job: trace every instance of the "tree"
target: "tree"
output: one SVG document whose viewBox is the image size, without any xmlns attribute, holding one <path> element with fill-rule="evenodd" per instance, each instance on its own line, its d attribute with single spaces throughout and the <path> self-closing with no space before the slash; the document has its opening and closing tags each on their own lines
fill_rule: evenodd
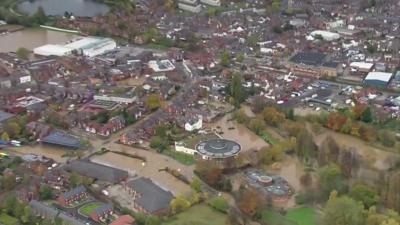
<svg viewBox="0 0 400 225">
<path fill-rule="evenodd" d="M 318 157 L 319 165 L 324 165 L 330 163 L 337 163 L 339 158 L 340 148 L 338 144 L 335 139 L 334 140 L 331 136 L 327 136 L 323 142 L 320 148 Z"/>
<path fill-rule="evenodd" d="M 22 130 L 20 126 L 17 122 L 13 121 L 10 122 L 6 124 L 6 129 L 9 134 L 14 137 L 14 136 L 18 136 L 21 132 L 21 130 Z"/>
<path fill-rule="evenodd" d="M 236 115 L 234 115 L 237 122 L 242 124 L 246 124 L 249 120 L 250 119 L 247 115 L 244 109 L 240 109 L 234 114 Z"/>
<path fill-rule="evenodd" d="M 145 104 L 147 108 L 153 111 L 154 110 L 158 109 L 161 105 L 161 100 L 159 95 L 155 94 L 152 94 L 148 96 L 146 100 Z"/>
<path fill-rule="evenodd" d="M 383 225 L 400 225 L 399 222 L 395 221 L 397 220 L 392 219 L 388 219 L 384 221 L 380 224 Z"/>
<path fill-rule="evenodd" d="M 249 125 L 249 129 L 251 130 L 258 135 L 260 135 L 263 130 L 264 130 L 266 125 L 264 121 L 265 120 L 263 120 L 259 118 L 253 118 L 252 120 L 251 118 Z"/>
<path fill-rule="evenodd" d="M 371 123 L 373 120 L 373 116 L 372 111 L 370 107 L 367 107 L 363 112 L 361 116 L 361 120 L 366 123 Z"/>
<path fill-rule="evenodd" d="M 252 98 L 251 107 L 252 105 L 252 110 L 254 113 L 258 113 L 262 112 L 266 105 L 266 101 L 264 97 L 262 96 L 257 95 Z"/>
<path fill-rule="evenodd" d="M 26 60 L 29 58 L 30 51 L 28 49 L 21 47 L 16 50 L 16 55 L 20 58 Z"/>
<path fill-rule="evenodd" d="M 229 204 L 228 203 L 225 199 L 226 198 L 220 197 L 216 197 L 212 199 L 211 198 L 210 204 L 213 208 L 221 212 L 225 213 L 227 212 L 229 208 Z"/>
<path fill-rule="evenodd" d="M 166 140 L 165 139 L 158 136 L 153 136 L 150 140 L 150 147 L 156 149 L 160 152 L 162 152 L 168 148 L 168 144 Z"/>
<path fill-rule="evenodd" d="M 100 112 L 97 116 L 97 120 L 99 123 L 104 124 L 108 122 L 109 118 L 110 117 L 108 112 L 107 111 L 104 111 Z"/>
<path fill-rule="evenodd" d="M 221 56 L 220 63 L 222 66 L 227 67 L 231 64 L 231 62 L 230 55 L 228 51 L 224 51 Z"/>
<path fill-rule="evenodd" d="M 17 198 L 13 195 L 10 195 L 6 196 L 6 197 L 4 201 L 3 208 L 4 212 L 10 215 L 13 215 L 13 212 L 16 207 L 18 203 L 18 202 Z"/>
<path fill-rule="evenodd" d="M 41 25 L 42 25 L 47 22 L 47 17 L 45 13 L 43 8 L 42 7 L 38 7 L 37 11 L 36 12 L 33 16 L 33 18 L 36 22 L 37 23 Z"/>
<path fill-rule="evenodd" d="M 234 73 L 230 82 L 228 86 L 228 93 L 232 100 L 231 101 L 232 104 L 237 108 L 239 108 L 241 103 L 245 100 L 246 96 L 244 95 L 246 95 L 242 85 L 242 75 L 239 73 Z"/>
<path fill-rule="evenodd" d="M 300 132 L 297 138 L 296 146 L 295 150 L 298 156 L 305 159 L 313 158 L 316 154 L 318 148 L 313 139 L 313 137 L 311 133 L 307 130 L 304 130 Z"/>
<path fill-rule="evenodd" d="M 31 221 L 32 219 L 32 214 L 30 206 L 25 206 L 23 210 L 23 212 L 21 218 L 22 223 L 27 223 Z"/>
<path fill-rule="evenodd" d="M 305 187 L 310 187 L 312 184 L 312 175 L 308 172 L 304 174 L 300 177 L 300 184 Z"/>
<path fill-rule="evenodd" d="M 263 164 L 268 165 L 275 162 L 283 160 L 284 154 L 282 147 L 278 145 L 276 145 L 269 148 L 264 148 L 260 151 L 261 153 L 261 159 L 263 163 Z"/>
<path fill-rule="evenodd" d="M 274 107 L 268 107 L 264 109 L 262 113 L 263 117 L 267 124 L 271 125 L 272 126 L 276 126 L 282 123 L 285 119 L 285 114 L 279 111 Z"/>
<path fill-rule="evenodd" d="M 356 184 L 351 188 L 350 195 L 354 200 L 362 202 L 364 204 L 365 208 L 369 208 L 375 205 L 379 202 L 379 197 L 377 193 L 374 190 L 367 186 L 362 184 Z"/>
<path fill-rule="evenodd" d="M 68 180 L 69 181 L 69 185 L 74 188 L 80 185 L 81 185 L 81 180 L 79 176 L 80 175 L 78 175 L 75 173 L 71 173 Z"/>
<path fill-rule="evenodd" d="M 201 179 L 196 178 L 194 179 L 193 180 L 191 184 L 191 187 L 195 192 L 200 193 L 202 190 L 202 184 L 200 180 Z"/>
<path fill-rule="evenodd" d="M 384 146 L 389 147 L 394 147 L 396 143 L 396 137 L 394 133 L 389 131 L 385 129 L 383 129 L 379 131 L 378 135 L 378 139 Z"/>
<path fill-rule="evenodd" d="M 2 136 L 1 137 L 2 140 L 5 141 L 9 141 L 10 139 L 9 134 L 7 132 L 3 132 Z"/>
<path fill-rule="evenodd" d="M 318 172 L 318 179 L 319 183 L 323 196 L 323 197 L 328 195 L 334 190 L 338 191 L 339 193 L 343 193 L 347 191 L 347 186 L 345 182 L 345 180 L 339 166 L 335 164 L 330 164 L 320 168 Z"/>
<path fill-rule="evenodd" d="M 239 63 L 242 63 L 244 61 L 245 57 L 243 53 L 237 53 L 235 59 L 236 57 L 236 61 Z"/>
<path fill-rule="evenodd" d="M 398 211 L 400 210 L 400 171 L 397 171 L 392 174 L 391 175 L 388 180 L 388 189 L 387 193 L 386 200 L 387 207 L 395 210 Z"/>
<path fill-rule="evenodd" d="M 258 209 L 260 203 L 260 199 L 259 195 L 256 190 L 252 189 L 247 189 L 241 197 L 238 205 L 241 211 L 245 214 L 251 217 L 253 217 L 256 213 Z"/>
<path fill-rule="evenodd" d="M 363 207 L 361 203 L 354 200 L 346 196 L 340 197 L 334 197 L 329 199 L 325 208 L 323 220 L 325 225 L 364 225 Z"/>
<path fill-rule="evenodd" d="M 172 200 L 170 204 L 171 208 L 172 214 L 177 214 L 175 213 L 181 212 L 189 208 L 191 204 L 190 203 L 185 197 L 184 195 L 180 194 L 176 197 L 176 198 Z"/>
<path fill-rule="evenodd" d="M 52 199 L 53 194 L 52 191 L 51 187 L 48 185 L 41 185 L 39 192 L 39 196 L 40 200 L 48 200 Z"/>
</svg>

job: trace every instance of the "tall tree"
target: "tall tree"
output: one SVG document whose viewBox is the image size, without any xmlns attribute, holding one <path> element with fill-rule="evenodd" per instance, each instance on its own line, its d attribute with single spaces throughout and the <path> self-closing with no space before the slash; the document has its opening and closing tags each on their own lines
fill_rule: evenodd
<svg viewBox="0 0 400 225">
<path fill-rule="evenodd" d="M 228 93 L 231 98 L 231 103 L 237 108 L 239 108 L 241 103 L 245 100 L 246 96 L 245 90 L 244 89 L 242 85 L 242 75 L 239 73 L 235 72 L 233 75 L 228 87 Z"/>
<path fill-rule="evenodd" d="M 346 196 L 331 198 L 328 201 L 324 211 L 324 218 L 323 216 L 324 225 L 364 225 L 363 205 L 361 203 L 354 200 Z"/>
</svg>

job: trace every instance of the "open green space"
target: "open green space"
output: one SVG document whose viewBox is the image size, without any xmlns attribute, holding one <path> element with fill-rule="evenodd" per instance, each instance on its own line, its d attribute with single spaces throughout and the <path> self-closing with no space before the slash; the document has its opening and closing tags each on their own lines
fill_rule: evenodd
<svg viewBox="0 0 400 225">
<path fill-rule="evenodd" d="M 19 224 L 19 223 L 18 219 L 15 218 L 8 215 L 4 213 L 0 214 L 0 223 L 1 223 L 5 225 L 15 225 Z"/>
<path fill-rule="evenodd" d="M 286 214 L 287 215 L 282 215 L 277 212 L 273 210 L 265 210 L 262 214 L 262 222 L 263 222 L 270 225 L 317 225 L 316 218 L 315 209 L 311 207 L 310 207 L 302 206 L 304 207 L 294 208 L 289 210 Z"/>
<path fill-rule="evenodd" d="M 184 154 L 186 153 L 177 152 L 173 150 L 164 150 L 162 153 L 172 158 L 185 165 L 193 165 L 197 162 L 196 161 L 192 155 Z"/>
<path fill-rule="evenodd" d="M 218 212 L 214 210 L 210 207 L 204 204 L 200 204 L 202 205 L 198 205 L 194 206 L 186 211 L 175 216 L 168 221 L 162 224 L 165 225 L 184 225 L 188 224 L 199 225 L 225 225 L 226 219 L 226 215 L 222 213 Z"/>
<path fill-rule="evenodd" d="M 262 212 L 261 219 L 263 223 L 270 225 L 297 225 L 299 224 L 286 218 L 277 212 L 276 212 L 272 210 L 266 210 Z"/>
<path fill-rule="evenodd" d="M 296 221 L 298 225 L 315 225 L 317 224 L 316 221 L 315 209 L 310 207 L 298 207 L 300 208 L 295 208 L 288 211 L 285 217 L 290 220 L 292 221 Z"/>
<path fill-rule="evenodd" d="M 97 202 L 93 202 L 89 203 L 80 208 L 79 211 L 80 213 L 86 216 L 90 216 L 91 213 L 97 208 L 101 206 L 101 203 Z"/>
</svg>

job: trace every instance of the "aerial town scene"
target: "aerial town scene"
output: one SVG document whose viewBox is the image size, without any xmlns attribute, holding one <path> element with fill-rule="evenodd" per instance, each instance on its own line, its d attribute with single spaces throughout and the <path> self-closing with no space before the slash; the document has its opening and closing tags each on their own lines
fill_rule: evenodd
<svg viewBox="0 0 400 225">
<path fill-rule="evenodd" d="M 0 0 L 0 225 L 400 225 L 400 0 Z"/>
</svg>

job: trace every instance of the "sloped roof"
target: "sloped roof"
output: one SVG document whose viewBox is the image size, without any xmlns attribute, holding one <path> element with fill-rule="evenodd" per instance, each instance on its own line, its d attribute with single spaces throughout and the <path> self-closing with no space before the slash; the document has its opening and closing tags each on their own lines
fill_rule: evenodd
<svg viewBox="0 0 400 225">
<path fill-rule="evenodd" d="M 152 180 L 148 178 L 141 177 L 130 181 L 126 184 L 142 196 L 136 200 L 138 204 L 145 209 L 148 213 L 154 213 L 160 210 L 168 208 L 173 197 L 172 193 L 163 189 L 159 186 L 152 182 Z"/>
<path fill-rule="evenodd" d="M 86 192 L 86 188 L 82 185 L 79 186 L 64 193 L 63 194 L 64 199 L 68 199 L 75 196 Z"/>
<path fill-rule="evenodd" d="M 67 171 L 76 172 L 84 176 L 90 177 L 95 179 L 112 183 L 117 183 L 128 176 L 128 172 L 127 171 L 111 167 L 87 161 L 79 160 L 81 161 L 74 161 L 64 166 L 64 167 Z"/>
</svg>

